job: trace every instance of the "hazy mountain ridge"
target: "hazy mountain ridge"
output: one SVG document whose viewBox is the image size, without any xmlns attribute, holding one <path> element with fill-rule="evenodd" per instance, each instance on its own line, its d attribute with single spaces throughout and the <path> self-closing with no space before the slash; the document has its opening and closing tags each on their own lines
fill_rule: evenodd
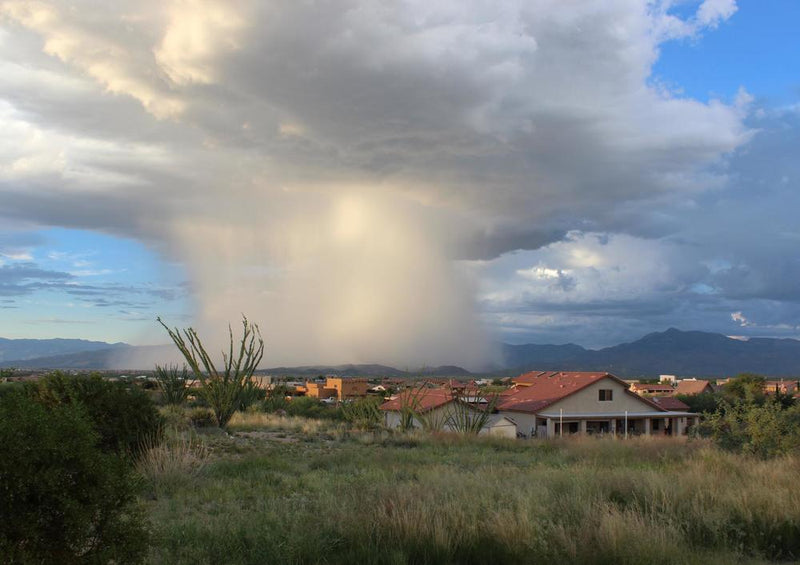
<svg viewBox="0 0 800 565">
<path fill-rule="evenodd" d="M 491 370 L 480 374 L 512 375 L 532 369 L 551 370 L 605 370 L 622 377 L 653 376 L 666 373 L 687 376 L 723 377 L 743 372 L 754 372 L 775 376 L 800 376 L 800 340 L 790 339 L 755 338 L 745 341 L 729 338 L 721 334 L 696 331 L 683 331 L 672 328 L 663 332 L 651 333 L 635 341 L 597 350 L 587 349 L 576 344 L 552 345 L 527 344 L 521 345 L 501 344 L 503 363 Z M 157 357 L 170 346 L 137 347 L 121 343 L 109 344 L 79 340 L 4 340 L 0 337 L 0 346 L 6 345 L 5 357 L 0 357 L 0 366 L 12 366 L 24 369 L 67 369 L 152 368 L 150 362 L 122 361 Z M 261 369 L 263 373 L 304 376 L 329 375 L 370 376 L 374 375 L 402 377 L 412 375 L 445 376 L 469 376 L 471 372 L 454 365 L 405 370 L 378 364 L 348 364 L 344 365 L 315 365 Z M 7 345 L 16 341 L 70 342 L 75 348 L 87 343 L 94 349 L 40 357 L 10 359 L 7 355 L 12 349 Z M 28 343 L 18 351 L 30 351 Z"/>
<path fill-rule="evenodd" d="M 716 377 L 735 375 L 741 372 L 753 372 L 777 376 L 800 375 L 800 341 L 792 339 L 756 338 L 745 341 L 730 338 L 721 334 L 696 331 L 683 331 L 671 328 L 663 332 L 651 333 L 635 341 L 597 350 L 589 350 L 574 344 L 558 345 L 503 345 L 504 364 L 510 371 L 535 369 L 550 370 L 605 370 L 620 376 L 655 376 L 662 374 L 690 375 Z"/>
<path fill-rule="evenodd" d="M 66 355 L 72 354 L 130 347 L 123 343 L 110 343 L 77 339 L 12 339 L 0 338 L 0 362 L 11 361 L 16 362 L 39 358 Z"/>
</svg>

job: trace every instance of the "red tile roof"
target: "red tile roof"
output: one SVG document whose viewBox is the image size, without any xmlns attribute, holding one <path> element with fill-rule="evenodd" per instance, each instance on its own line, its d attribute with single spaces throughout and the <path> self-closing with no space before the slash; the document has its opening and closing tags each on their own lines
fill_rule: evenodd
<svg viewBox="0 0 800 565">
<path fill-rule="evenodd" d="M 416 411 L 423 412 L 442 406 L 454 400 L 455 397 L 453 391 L 449 388 L 430 388 L 418 387 L 420 388 L 408 389 L 400 394 L 395 398 L 386 402 L 380 406 L 380 410 L 393 411 L 400 411 L 405 407 L 412 408 Z"/>
<path fill-rule="evenodd" d="M 712 392 L 713 390 L 708 380 L 682 380 L 677 382 L 677 386 L 674 391 L 674 394 L 699 394 L 705 392 Z"/>
<path fill-rule="evenodd" d="M 541 377 L 547 377 L 551 378 L 559 376 L 582 378 L 593 377 L 603 377 L 610 374 L 606 372 L 574 372 L 552 371 L 532 371 L 511 379 L 513 383 L 522 386 L 529 386 L 535 383 L 538 383 Z"/>
<path fill-rule="evenodd" d="M 638 392 L 641 391 L 647 393 L 672 393 L 674 389 L 671 385 L 666 384 L 640 383 L 635 383 L 630 386 L 633 390 Z"/>
<path fill-rule="evenodd" d="M 668 396 L 657 396 L 650 399 L 663 409 L 669 411 L 687 411 L 691 408 L 686 404 L 676 398 Z"/>
<path fill-rule="evenodd" d="M 550 372 L 534 371 L 513 379 L 519 386 L 500 396 L 498 410 L 504 410 L 522 412 L 537 412 L 550 405 L 585 388 L 594 383 L 606 378 L 611 378 L 626 387 L 626 392 L 661 410 L 659 406 L 652 403 L 627 390 L 627 384 L 615 376 L 605 372 Z"/>
</svg>

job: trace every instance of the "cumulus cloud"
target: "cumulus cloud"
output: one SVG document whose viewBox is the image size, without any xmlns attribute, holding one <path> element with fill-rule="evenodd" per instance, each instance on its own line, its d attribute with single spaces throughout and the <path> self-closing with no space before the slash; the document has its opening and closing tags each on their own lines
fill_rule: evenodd
<svg viewBox="0 0 800 565">
<path fill-rule="evenodd" d="M 188 268 L 198 305 L 197 321 L 216 330 L 243 311 L 264 324 L 275 361 L 396 361 L 451 362 L 470 350 L 480 357 L 485 336 L 476 327 L 472 274 L 452 260 L 505 261 L 503 253 L 547 249 L 533 262 L 515 265 L 511 277 L 519 287 L 493 290 L 489 302 L 524 303 L 543 284 L 562 306 L 582 300 L 647 298 L 656 292 L 671 292 L 701 277 L 691 268 L 675 273 L 674 246 L 648 240 L 676 232 L 672 210 L 690 209 L 705 192 L 728 185 L 727 159 L 753 137 L 742 101 L 697 101 L 653 86 L 651 72 L 662 42 L 711 29 L 734 13 L 736 3 L 706 0 L 688 20 L 671 14 L 668 2 L 432 2 L 316 4 L 171 0 L 167 2 L 124 2 L 88 8 L 55 1 L 3 3 L 3 45 L 14 45 L 4 62 L 14 86 L 0 87 L 0 144 L 5 149 L 0 166 L 0 214 L 35 223 L 89 228 L 137 238 Z M 643 258 L 652 249 L 670 259 L 663 263 Z M 628 266 L 620 249 L 644 259 Z M 602 245 L 596 236 L 624 232 Z"/>
</svg>

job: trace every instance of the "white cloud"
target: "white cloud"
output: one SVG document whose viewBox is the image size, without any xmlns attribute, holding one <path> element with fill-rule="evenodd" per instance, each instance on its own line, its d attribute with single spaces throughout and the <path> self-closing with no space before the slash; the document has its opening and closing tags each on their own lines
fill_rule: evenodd
<svg viewBox="0 0 800 565">
<path fill-rule="evenodd" d="M 472 285 L 452 271 L 451 258 L 494 258 L 489 269 L 506 270 L 503 278 L 488 274 L 490 302 L 509 305 L 546 300 L 569 306 L 599 300 L 646 300 L 696 282 L 695 267 L 681 267 L 677 245 L 643 236 L 674 230 L 675 209 L 684 214 L 704 192 L 726 186 L 725 160 L 750 139 L 746 100 L 701 102 L 653 87 L 650 74 L 663 41 L 697 34 L 733 13 L 721 3 L 706 3 L 687 21 L 669 15 L 664 3 L 617 1 L 408 2 L 388 3 L 354 0 L 345 4 L 175 1 L 164 4 L 148 1 L 73 7 L 64 1 L 3 3 L 4 45 L 13 45 L 13 55 L 0 63 L 13 71 L 13 87 L 0 87 L 7 100 L 0 107 L 0 214 L 42 224 L 89 228 L 142 239 L 165 255 L 188 264 L 200 308 L 198 318 L 215 328 L 252 306 L 274 323 L 275 357 L 350 361 L 392 354 L 446 362 L 482 338 L 465 330 L 472 323 Z"/>
<path fill-rule="evenodd" d="M 728 19 L 736 12 L 738 8 L 735 0 L 704 0 L 697 12 L 697 19 L 703 26 L 716 27 L 720 23 Z"/>
</svg>

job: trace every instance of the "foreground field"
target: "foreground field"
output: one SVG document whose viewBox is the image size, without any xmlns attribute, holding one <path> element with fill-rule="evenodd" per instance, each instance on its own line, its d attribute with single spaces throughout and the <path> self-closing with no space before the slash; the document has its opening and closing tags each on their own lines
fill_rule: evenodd
<svg viewBox="0 0 800 565">
<path fill-rule="evenodd" d="M 149 478 L 146 506 L 155 533 L 148 562 L 161 564 L 364 563 L 716 563 L 790 561 L 800 555 L 800 492 L 796 486 L 800 460 L 790 457 L 764 462 L 719 452 L 700 443 L 668 440 L 629 441 L 588 439 L 561 443 L 467 438 L 452 436 L 426 437 L 350 431 L 337 424 L 257 414 L 234 419 L 230 435 L 212 431 L 188 442 L 186 431 L 172 437 L 168 448 L 142 468 Z"/>
</svg>

